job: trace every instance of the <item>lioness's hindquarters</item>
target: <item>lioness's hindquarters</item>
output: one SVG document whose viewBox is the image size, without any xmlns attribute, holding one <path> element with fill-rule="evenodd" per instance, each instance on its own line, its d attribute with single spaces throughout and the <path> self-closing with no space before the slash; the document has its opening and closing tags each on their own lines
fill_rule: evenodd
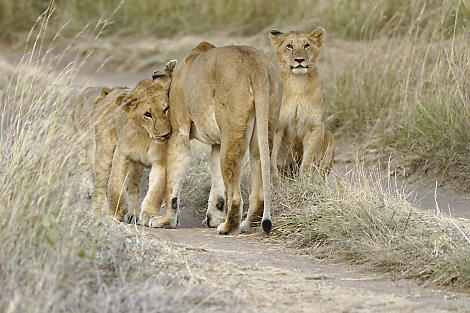
<svg viewBox="0 0 470 313">
<path fill-rule="evenodd" d="M 171 121 L 173 133 L 168 142 L 167 167 L 167 183 L 164 215 L 152 222 L 152 226 L 159 227 L 167 226 L 174 227 L 177 221 L 181 185 L 189 158 L 189 140 L 194 139 L 212 145 L 211 164 L 212 187 L 207 214 L 208 225 L 213 226 L 225 212 L 224 207 L 228 210 L 225 221 L 218 226 L 218 233 L 223 234 L 238 234 L 242 213 L 242 200 L 240 192 L 240 173 L 244 154 L 248 148 L 259 150 L 259 155 L 253 155 L 257 162 L 252 162 L 252 193 L 246 226 L 250 226 L 253 219 L 262 215 L 263 221 L 270 221 L 271 197 L 270 174 L 270 149 L 274 135 L 274 126 L 277 122 L 281 100 L 282 84 L 279 75 L 267 58 L 260 51 L 248 46 L 235 46 L 217 47 L 207 42 L 202 42 L 187 54 L 184 60 L 180 62 L 175 72 L 170 91 Z M 265 222 L 265 231 L 269 232 L 271 223 Z"/>
</svg>

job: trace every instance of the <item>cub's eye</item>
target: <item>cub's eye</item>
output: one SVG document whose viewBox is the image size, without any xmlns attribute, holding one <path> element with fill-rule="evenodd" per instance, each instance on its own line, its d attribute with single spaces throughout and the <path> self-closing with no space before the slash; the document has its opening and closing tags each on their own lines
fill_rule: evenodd
<svg viewBox="0 0 470 313">
<path fill-rule="evenodd" d="M 310 48 L 310 44 L 306 43 L 304 46 L 305 50 L 306 49 Z"/>
<path fill-rule="evenodd" d="M 166 107 L 163 112 L 165 114 L 168 112 L 169 108 L 170 107 Z"/>
<path fill-rule="evenodd" d="M 149 118 L 153 117 L 152 116 L 150 112 L 146 112 L 144 115 L 145 117 Z"/>
<path fill-rule="evenodd" d="M 288 48 L 286 49 L 293 50 L 293 46 L 290 44 L 289 43 L 286 47 Z"/>
</svg>

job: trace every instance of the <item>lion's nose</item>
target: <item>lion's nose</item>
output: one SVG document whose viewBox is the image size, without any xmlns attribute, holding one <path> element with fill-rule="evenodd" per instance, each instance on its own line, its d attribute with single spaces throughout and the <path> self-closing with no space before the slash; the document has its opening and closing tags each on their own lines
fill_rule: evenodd
<svg viewBox="0 0 470 313">
<path fill-rule="evenodd" d="M 294 60 L 299 63 L 303 63 L 301 62 L 305 61 L 305 58 L 295 58 Z"/>
</svg>

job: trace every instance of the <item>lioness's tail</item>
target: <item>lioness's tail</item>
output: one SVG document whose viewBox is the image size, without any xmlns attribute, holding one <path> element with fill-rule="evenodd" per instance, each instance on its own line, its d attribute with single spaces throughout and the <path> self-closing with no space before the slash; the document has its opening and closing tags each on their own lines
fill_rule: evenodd
<svg viewBox="0 0 470 313">
<path fill-rule="evenodd" d="M 260 156 L 262 180 L 264 196 L 264 207 L 262 221 L 262 228 L 268 235 L 272 228 L 271 215 L 271 211 L 272 197 L 270 179 L 271 175 L 270 170 L 270 159 L 268 134 L 270 94 L 269 92 L 270 86 L 269 78 L 267 74 L 263 75 L 259 73 L 255 74 L 262 76 L 261 79 L 251 79 L 255 105 L 255 115 L 257 127 L 257 133 Z"/>
</svg>

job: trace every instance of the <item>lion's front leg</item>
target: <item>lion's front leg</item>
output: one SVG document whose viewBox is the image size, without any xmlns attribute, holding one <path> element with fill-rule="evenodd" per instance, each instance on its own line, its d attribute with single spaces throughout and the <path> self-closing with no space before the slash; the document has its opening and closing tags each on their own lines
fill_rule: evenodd
<svg viewBox="0 0 470 313">
<path fill-rule="evenodd" d="M 165 227 L 174 228 L 178 225 L 179 202 L 179 198 L 182 182 L 190 159 L 189 152 L 189 129 L 184 133 L 178 132 L 173 134 L 168 141 L 166 163 L 166 189 L 165 206 L 163 216 L 159 216 L 151 219 L 148 223 L 149 227 Z"/>
<path fill-rule="evenodd" d="M 118 151 L 116 151 L 113 159 L 108 191 L 109 195 L 109 209 L 108 214 L 119 221 L 123 221 L 125 214 L 127 210 L 127 200 L 125 195 L 127 188 L 127 184 L 129 176 L 133 174 L 134 167 L 133 163 L 126 159 L 126 156 Z"/>
<path fill-rule="evenodd" d="M 166 180 L 165 165 L 164 161 L 160 161 L 153 164 L 149 175 L 149 188 L 147 193 L 142 203 L 142 208 L 139 219 L 138 223 L 142 225 L 148 225 L 151 218 L 158 215 L 161 204 L 163 200 L 165 189 Z"/>
<path fill-rule="evenodd" d="M 127 192 L 128 210 L 125 216 L 124 221 L 129 223 L 133 223 L 137 222 L 140 214 L 140 182 L 143 175 L 144 167 L 140 164 L 135 164 L 135 168 L 132 174 L 129 179 L 127 186 Z"/>
<path fill-rule="evenodd" d="M 306 176 L 310 174 L 315 167 L 316 160 L 319 160 L 322 148 L 324 135 L 324 126 L 318 126 L 305 136 L 302 142 L 303 146 L 303 153 L 302 162 L 300 168 L 300 175 Z"/>
</svg>

